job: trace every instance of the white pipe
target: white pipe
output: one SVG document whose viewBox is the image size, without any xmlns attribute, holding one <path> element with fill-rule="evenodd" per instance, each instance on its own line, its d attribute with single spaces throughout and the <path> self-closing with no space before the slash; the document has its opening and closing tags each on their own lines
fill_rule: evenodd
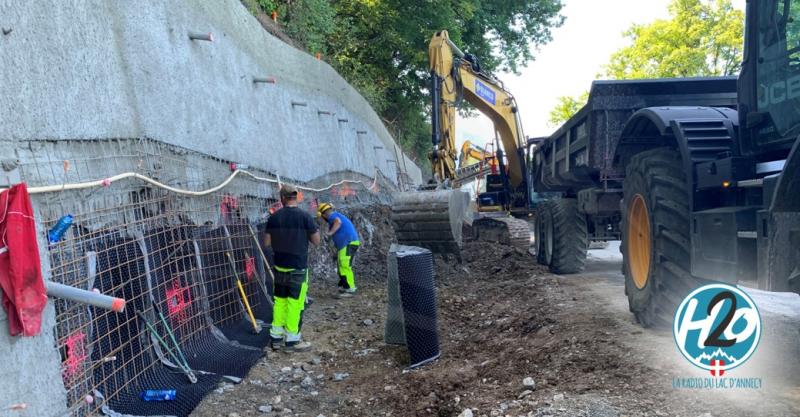
<svg viewBox="0 0 800 417">
<path fill-rule="evenodd" d="M 128 178 L 136 178 L 161 188 L 181 195 L 202 196 L 216 192 L 228 185 L 240 172 L 260 181 L 279 184 L 280 180 L 270 178 L 260 177 L 245 170 L 238 169 L 233 172 L 226 179 L 216 186 L 206 190 L 196 191 L 181 189 L 169 186 L 146 176 L 135 172 L 128 172 L 115 175 L 106 179 L 100 180 L 77 183 L 69 183 L 58 185 L 41 186 L 28 188 L 29 194 L 38 194 L 56 192 L 67 190 L 78 190 L 83 189 L 109 186 L 113 183 Z M 346 179 L 322 188 L 316 188 L 301 186 L 295 186 L 299 189 L 314 192 L 319 192 L 327 190 L 333 187 L 347 183 L 359 184 L 368 189 L 372 188 L 377 181 L 377 174 L 372 183 L 368 188 L 363 182 L 356 180 L 348 180 Z M 9 188 L 0 188 L 0 191 L 5 191 Z"/>
</svg>

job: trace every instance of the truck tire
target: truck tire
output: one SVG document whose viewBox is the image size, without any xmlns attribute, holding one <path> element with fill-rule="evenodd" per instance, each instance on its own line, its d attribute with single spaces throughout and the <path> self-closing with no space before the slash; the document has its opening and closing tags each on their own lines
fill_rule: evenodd
<svg viewBox="0 0 800 417">
<path fill-rule="evenodd" d="M 686 178 L 679 151 L 667 148 L 660 148 L 643 152 L 632 157 L 627 167 L 623 188 L 622 238 L 623 270 L 625 278 L 625 292 L 628 298 L 630 310 L 640 324 L 646 327 L 670 325 L 677 305 L 690 291 L 698 286 L 700 280 L 693 278 L 690 273 L 690 215 Z"/>
<path fill-rule="evenodd" d="M 578 210 L 577 199 L 563 198 L 552 201 L 551 210 L 553 233 L 552 259 L 549 266 L 551 272 L 559 274 L 569 274 L 581 272 L 585 267 L 587 251 L 589 245 L 587 221 L 585 215 Z"/>
<path fill-rule="evenodd" d="M 549 266 L 552 259 L 553 237 L 553 225 L 551 209 L 552 201 L 548 200 L 537 204 L 536 211 L 535 243 L 536 247 L 537 261 L 540 265 Z"/>
</svg>

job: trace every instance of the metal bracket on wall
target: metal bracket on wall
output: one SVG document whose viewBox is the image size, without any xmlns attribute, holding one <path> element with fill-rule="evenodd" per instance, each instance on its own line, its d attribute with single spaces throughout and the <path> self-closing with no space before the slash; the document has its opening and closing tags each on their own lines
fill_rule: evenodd
<svg viewBox="0 0 800 417">
<path fill-rule="evenodd" d="M 306 102 L 292 101 L 291 102 L 292 107 L 298 106 L 303 107 L 307 107 L 307 103 Z"/>
<path fill-rule="evenodd" d="M 190 40 L 213 42 L 213 35 L 211 32 L 205 33 L 193 32 L 189 32 L 188 36 Z"/>
<path fill-rule="evenodd" d="M 317 111 L 318 115 L 331 115 L 333 114 L 329 111 L 325 110 L 319 110 Z"/>
<path fill-rule="evenodd" d="M 337 121 L 340 123 L 348 123 L 349 121 L 348 119 L 344 118 L 339 118 Z"/>
<path fill-rule="evenodd" d="M 276 79 L 274 77 L 270 76 L 271 77 L 253 77 L 253 83 L 256 84 L 261 83 L 274 84 L 276 83 Z"/>
<path fill-rule="evenodd" d="M 360 130 L 356 132 L 359 135 L 366 135 L 368 131 Z"/>
</svg>

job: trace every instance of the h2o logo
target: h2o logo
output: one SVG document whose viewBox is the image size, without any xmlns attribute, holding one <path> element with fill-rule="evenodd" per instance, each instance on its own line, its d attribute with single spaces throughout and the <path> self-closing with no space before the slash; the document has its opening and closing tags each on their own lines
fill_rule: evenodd
<svg viewBox="0 0 800 417">
<path fill-rule="evenodd" d="M 678 347 L 685 358 L 698 367 L 710 371 L 713 376 L 722 376 L 724 372 L 742 364 L 753 354 L 760 340 L 761 334 L 761 319 L 755 304 L 747 294 L 734 286 L 722 284 L 711 284 L 696 289 L 683 300 L 676 312 L 673 325 L 673 334 Z"/>
</svg>

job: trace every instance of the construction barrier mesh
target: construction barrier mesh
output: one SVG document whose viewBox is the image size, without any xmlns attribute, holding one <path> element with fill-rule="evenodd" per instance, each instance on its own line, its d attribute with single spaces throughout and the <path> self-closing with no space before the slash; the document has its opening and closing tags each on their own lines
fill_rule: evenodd
<svg viewBox="0 0 800 417">
<path fill-rule="evenodd" d="M 65 215 L 73 215 L 73 224 L 60 240 L 46 247 L 46 275 L 51 281 L 127 299 L 125 312 L 117 313 L 62 299 L 53 299 L 56 312 L 55 332 L 70 415 L 79 416 L 120 413 L 132 415 L 188 415 L 222 377 L 242 378 L 263 355 L 271 319 L 271 275 L 261 248 L 262 234 L 258 232 L 272 210 L 278 209 L 276 185 L 239 175 L 220 190 L 202 195 L 182 195 L 130 178 L 105 187 L 32 195 L 39 229 L 47 232 Z M 149 139 L 30 141 L 28 150 L 21 149 L 20 175 L 29 187 L 99 180 L 123 172 L 137 172 L 179 189 L 204 190 L 221 183 L 230 173 L 229 162 Z M 338 202 L 376 202 L 376 194 L 354 185 L 345 184 L 319 192 L 305 193 L 300 207 L 313 213 L 318 200 Z M 139 397 L 147 389 L 175 389 L 178 395 L 174 401 L 146 402 Z M 268 172 L 253 170 L 258 176 L 275 178 Z M 263 329 L 255 334 L 253 321 Z M 189 373 L 198 380 L 191 384 Z M 244 299 L 236 280 L 241 282 Z"/>
</svg>

